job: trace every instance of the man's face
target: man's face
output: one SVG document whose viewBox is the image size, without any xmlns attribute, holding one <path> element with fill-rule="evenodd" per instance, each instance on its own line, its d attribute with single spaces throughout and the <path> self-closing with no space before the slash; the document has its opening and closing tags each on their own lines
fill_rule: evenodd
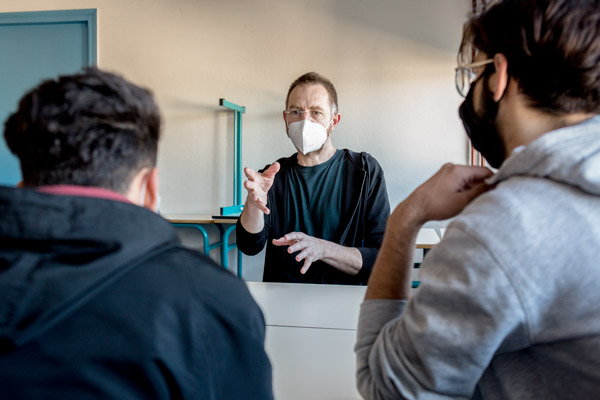
<svg viewBox="0 0 600 400">
<path fill-rule="evenodd" d="M 315 84 L 311 85 L 300 85 L 294 88 L 290 94 L 287 106 L 287 111 L 296 110 L 305 111 L 303 119 L 309 119 L 315 122 L 321 123 L 326 129 L 328 134 L 337 124 L 337 120 L 332 111 L 332 104 L 327 90 L 321 84 Z M 284 114 L 284 119 L 286 122 L 286 129 L 289 124 L 294 121 L 294 117 Z M 315 118 L 311 116 L 311 112 L 319 112 L 314 114 L 322 113 L 322 118 Z"/>
</svg>

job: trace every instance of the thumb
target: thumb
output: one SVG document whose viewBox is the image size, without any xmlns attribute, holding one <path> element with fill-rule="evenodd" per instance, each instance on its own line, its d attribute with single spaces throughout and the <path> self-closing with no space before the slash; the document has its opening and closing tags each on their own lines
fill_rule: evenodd
<svg viewBox="0 0 600 400">
<path fill-rule="evenodd" d="M 462 192 L 461 193 L 464 203 L 467 204 L 482 194 L 486 192 L 493 187 L 483 182 L 482 182 Z"/>
<path fill-rule="evenodd" d="M 272 179 L 277 173 L 280 169 L 280 165 L 278 162 L 274 162 L 268 169 L 263 172 L 263 175 L 264 177 Z"/>
</svg>

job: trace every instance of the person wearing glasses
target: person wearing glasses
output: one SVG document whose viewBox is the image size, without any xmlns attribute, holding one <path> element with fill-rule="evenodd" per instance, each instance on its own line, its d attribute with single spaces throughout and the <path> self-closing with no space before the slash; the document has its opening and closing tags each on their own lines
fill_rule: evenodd
<svg viewBox="0 0 600 400">
<path fill-rule="evenodd" d="M 336 149 L 332 142 L 331 133 L 339 124 L 341 116 L 338 110 L 337 92 L 329 79 L 315 72 L 309 72 L 297 78 L 289 88 L 283 114 L 287 134 L 298 151 L 290 157 L 280 159 L 259 172 L 244 168 L 248 180 L 243 184 L 248 192 L 246 203 L 237 225 L 236 237 L 238 248 L 247 255 L 255 255 L 267 246 L 263 276 L 264 281 L 281 282 L 366 285 L 382 239 L 390 208 L 383 171 L 377 161 L 367 153 Z"/>
<path fill-rule="evenodd" d="M 391 215 L 360 312 L 356 345 L 358 389 L 365 399 L 597 399 L 600 392 L 600 270 L 599 266 L 600 224 L 600 0 L 503 0 L 466 22 L 457 69 L 457 89 L 465 99 L 458 112 L 474 146 L 497 172 L 481 167 L 447 165 L 401 202 Z M 442 220 L 457 216 L 448 226 L 442 241 L 426 256 L 421 266 L 421 286 L 413 293 L 409 292 L 414 242 L 420 226 L 428 220 Z"/>
</svg>

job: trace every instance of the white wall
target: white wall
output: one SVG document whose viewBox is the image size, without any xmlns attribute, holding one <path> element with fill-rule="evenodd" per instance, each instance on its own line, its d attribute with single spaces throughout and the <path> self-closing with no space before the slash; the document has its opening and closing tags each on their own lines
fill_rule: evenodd
<svg viewBox="0 0 600 400">
<path fill-rule="evenodd" d="M 166 0 L 30 0 L 24 1 L 0 0 L 0 12 L 87 8 L 98 8 L 98 50 L 100 67 L 122 73 L 125 77 L 154 91 L 164 117 L 164 135 L 159 146 L 163 213 L 189 213 L 216 214 L 221 206 L 232 204 L 232 116 L 217 105 L 220 97 L 247 107 L 243 122 L 243 163 L 256 169 L 280 157 L 292 154 L 294 149 L 285 133 L 281 113 L 289 84 L 302 73 L 313 70 L 328 76 L 337 87 L 342 120 L 332 137 L 335 147 L 369 152 L 377 158 L 385 171 L 392 208 L 445 162 L 467 163 L 467 141 L 456 111 L 461 99 L 454 88 L 455 55 L 459 44 L 461 28 L 471 4 L 468 0 Z M 259 277 L 261 272 L 252 266 L 252 273 Z M 249 266 L 262 262 L 248 259 Z"/>
</svg>

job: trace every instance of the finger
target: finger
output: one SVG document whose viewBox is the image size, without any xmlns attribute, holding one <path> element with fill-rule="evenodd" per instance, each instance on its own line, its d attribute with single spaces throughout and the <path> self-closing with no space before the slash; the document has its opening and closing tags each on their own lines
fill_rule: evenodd
<svg viewBox="0 0 600 400">
<path fill-rule="evenodd" d="M 278 239 L 273 239 L 273 244 L 275 244 L 279 246 L 286 245 L 292 245 L 305 236 L 304 234 L 297 232 L 291 232 L 293 233 L 289 233 Z"/>
<path fill-rule="evenodd" d="M 491 176 L 495 173 L 489 169 L 490 168 L 479 166 L 461 166 L 464 168 L 468 168 L 469 172 L 473 179 L 482 180 Z"/>
<path fill-rule="evenodd" d="M 466 187 L 474 186 L 478 184 L 493 175 L 493 172 L 489 169 L 485 167 L 475 166 L 470 166 L 454 165 L 450 164 L 447 168 L 451 169 L 450 170 L 449 174 L 457 175 Z"/>
<path fill-rule="evenodd" d="M 304 242 L 306 241 L 302 241 L 294 240 L 296 241 L 292 241 L 292 243 L 288 249 L 288 253 L 292 253 L 303 250 L 307 248 L 307 243 Z"/>
<path fill-rule="evenodd" d="M 259 208 L 264 214 L 269 215 L 270 213 L 270 209 L 260 201 L 258 201 L 257 204 L 259 207 Z"/>
<path fill-rule="evenodd" d="M 302 261 L 303 259 L 307 259 L 311 258 L 311 259 L 313 258 L 308 256 L 310 255 L 308 250 L 305 250 L 296 255 L 295 260 L 298 262 Z"/>
<path fill-rule="evenodd" d="M 254 180 L 257 174 L 255 171 L 250 168 L 246 167 L 244 168 L 244 172 L 247 178 L 253 180 Z"/>
<path fill-rule="evenodd" d="M 296 241 L 284 239 L 286 238 L 284 237 L 281 238 L 272 240 L 272 243 L 277 246 L 287 246 L 291 245 L 295 243 L 295 242 Z"/>
<path fill-rule="evenodd" d="M 280 169 L 280 164 L 277 162 L 275 162 L 272 164 L 262 173 L 263 177 L 270 178 L 268 179 L 273 179 L 274 177 Z"/>
<path fill-rule="evenodd" d="M 482 171 L 469 171 L 474 173 L 474 174 L 467 176 L 463 184 L 464 186 L 464 190 L 468 190 L 485 182 L 486 179 L 494 174 L 490 171 L 485 169 Z M 487 175 L 485 170 L 487 170 L 488 174 Z"/>
<path fill-rule="evenodd" d="M 249 190 L 248 200 L 247 204 L 248 206 L 252 205 L 253 207 L 257 207 L 260 211 L 267 215 L 271 213 L 269 209 L 264 203 L 256 194 L 254 191 Z"/>
<path fill-rule="evenodd" d="M 256 194 L 253 194 L 252 197 L 253 202 L 254 202 L 259 209 L 264 213 L 268 215 L 270 212 L 269 208 L 267 208 L 265 204 L 260 199 Z"/>
<path fill-rule="evenodd" d="M 296 241 L 301 240 L 309 236 L 301 232 L 291 232 L 283 236 L 287 240 L 294 240 Z"/>
<path fill-rule="evenodd" d="M 486 184 L 485 182 L 482 182 L 460 193 L 460 195 L 463 199 L 463 201 L 467 204 L 469 203 L 474 199 L 483 193 L 491 189 L 491 186 Z"/>
<path fill-rule="evenodd" d="M 300 274 L 305 274 L 308 270 L 312 264 L 312 262 L 307 258 L 305 261 L 303 266 L 300 272 L 302 273 Z"/>
<path fill-rule="evenodd" d="M 244 187 L 249 191 L 253 191 L 256 190 L 257 186 L 257 185 L 254 181 L 250 180 L 246 180 L 244 183 Z"/>
</svg>

